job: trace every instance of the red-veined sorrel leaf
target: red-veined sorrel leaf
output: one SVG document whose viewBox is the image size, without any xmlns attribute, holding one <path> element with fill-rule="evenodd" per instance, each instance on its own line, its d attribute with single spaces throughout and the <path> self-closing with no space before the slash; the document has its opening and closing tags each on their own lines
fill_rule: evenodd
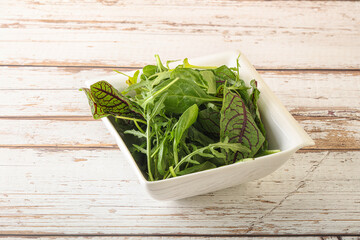
<svg viewBox="0 0 360 240">
<path fill-rule="evenodd" d="M 143 119 L 142 115 L 140 113 L 130 100 L 124 96 L 116 89 L 112 85 L 105 81 L 100 81 L 90 86 L 90 90 L 93 98 L 98 107 L 102 109 L 104 113 L 111 114 L 117 116 L 128 117 L 132 118 Z"/>
<path fill-rule="evenodd" d="M 84 91 L 88 99 L 89 104 L 91 109 L 92 114 L 94 119 L 97 119 L 108 116 L 109 114 L 103 112 L 103 110 L 99 107 L 98 106 L 95 101 L 91 93 L 90 89 L 86 88 L 79 89 L 83 91 Z"/>
<path fill-rule="evenodd" d="M 262 145 L 265 139 L 261 132 L 258 128 L 250 113 L 241 97 L 237 94 L 232 92 L 226 88 L 224 90 L 224 96 L 223 105 L 221 110 L 220 129 L 220 137 L 222 141 L 227 137 L 229 139 L 229 143 L 240 143 L 249 148 L 252 151 L 249 153 L 242 152 L 230 153 L 227 155 L 228 159 L 228 162 L 234 162 L 243 158 L 252 157 L 259 149 Z"/>
</svg>

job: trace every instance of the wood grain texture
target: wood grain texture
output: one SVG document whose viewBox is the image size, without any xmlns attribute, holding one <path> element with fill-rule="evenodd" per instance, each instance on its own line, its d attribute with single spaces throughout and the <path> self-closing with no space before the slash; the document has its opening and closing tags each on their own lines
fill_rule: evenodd
<svg viewBox="0 0 360 240">
<path fill-rule="evenodd" d="M 147 1 L 77 0 L 52 2 L 25 0 L 23 1 L 0 1 L 0 233 L 0 239 L 222 239 L 327 239 L 357 240 L 360 233 L 360 48 L 360 1 L 206 1 Z M 213 193 L 172 202 L 158 202 L 147 196 L 129 165 L 101 122 L 92 120 L 85 97 L 78 90 L 89 79 L 102 79 L 114 74 L 112 67 L 125 72 L 155 61 L 152 56 L 158 52 L 164 60 L 199 56 L 221 51 L 240 49 L 260 71 L 265 81 L 289 110 L 316 142 L 315 146 L 301 150 L 277 171 L 265 178 Z"/>
<path fill-rule="evenodd" d="M 15 119 L 9 118 L 0 119 L 0 133 L 2 136 L 0 139 L 0 147 L 34 147 L 39 146 L 62 147 L 115 147 L 116 143 L 113 137 L 107 131 L 104 125 L 99 121 L 84 119 L 68 119 L 66 118 L 42 119 L 20 118 Z M 297 117 L 300 123 L 315 141 L 316 145 L 304 149 L 335 150 L 360 150 L 359 144 L 360 136 L 358 129 L 360 129 L 360 121 L 343 118 L 335 118 L 325 119 L 317 117 L 307 117 L 302 119 Z"/>
<path fill-rule="evenodd" d="M 0 73 L 8 83 L 0 87 L 0 106 L 2 110 L 0 114 L 0 133 L 4 136 L 0 140 L 1 146 L 32 146 L 39 145 L 43 146 L 106 147 L 114 147 L 115 141 L 105 130 L 100 122 L 92 120 L 86 97 L 78 89 L 84 86 L 87 79 L 103 79 L 118 74 L 109 69 L 40 67 L 0 67 Z M 358 71 L 261 71 L 264 80 L 315 141 L 317 145 L 311 149 L 360 149 L 360 134 L 358 130 L 360 126 L 360 97 L 360 75 Z"/>
<path fill-rule="evenodd" d="M 330 152 L 296 153 L 281 169 L 262 179 L 213 193 L 177 201 L 163 202 L 152 200 L 141 187 L 127 162 L 123 160 L 121 152 L 116 150 L 78 150 L 30 149 L 2 149 L 0 151 L 2 158 L 0 170 L 0 191 L 1 227 L 0 234 L 31 234 L 35 233 L 48 234 L 54 233 L 69 234 L 130 234 L 135 232 L 139 234 L 257 234 L 297 234 L 301 225 L 301 234 L 336 234 L 340 231 L 349 234 L 355 234 L 359 232 L 360 196 L 360 180 L 356 168 L 360 163 L 360 152 Z M 336 169 L 341 169 L 348 174 L 336 173 Z"/>
<path fill-rule="evenodd" d="M 111 66 L 139 66 L 153 61 L 153 54 L 158 53 L 165 58 L 174 59 L 200 56 L 220 51 L 241 49 L 258 68 L 333 68 L 359 69 L 360 57 L 360 45 L 358 40 L 360 31 L 359 2 L 335 1 L 328 2 L 306 1 L 300 3 L 296 1 L 224 1 L 210 1 L 205 4 L 198 1 L 169 1 L 165 2 L 153 1 L 145 3 L 141 1 L 67 1 L 55 3 L 32 1 L 0 2 L 0 47 L 1 51 L 0 64 L 7 65 L 72 65 Z"/>
<path fill-rule="evenodd" d="M 0 67 L 1 82 L 5 83 L 0 85 L 0 92 L 7 94 L 0 94 L 0 105 L 3 110 L 0 114 L 4 116 L 15 116 L 19 115 L 28 116 L 38 116 L 71 115 L 82 116 L 89 115 L 87 100 L 78 89 L 85 86 L 85 81 L 97 79 L 101 80 L 118 75 L 112 69 L 100 68 L 74 68 L 52 67 Z M 259 71 L 264 80 L 285 106 L 290 110 L 301 111 L 301 108 L 323 111 L 329 109 L 345 113 L 346 109 L 350 113 L 359 109 L 360 103 L 360 71 Z M 127 71 L 131 69 L 118 69 Z M 354 116 L 360 116 L 355 113 Z"/>
</svg>

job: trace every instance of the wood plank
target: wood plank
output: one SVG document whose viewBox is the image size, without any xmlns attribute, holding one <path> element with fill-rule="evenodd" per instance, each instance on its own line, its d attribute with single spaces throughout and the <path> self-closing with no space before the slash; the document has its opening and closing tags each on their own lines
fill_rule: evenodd
<svg viewBox="0 0 360 240">
<path fill-rule="evenodd" d="M 360 157 L 359 152 L 351 153 L 330 153 L 329 157 L 325 157 L 322 161 L 311 170 L 304 180 L 300 182 L 297 188 L 292 192 L 288 194 L 284 201 L 280 202 L 274 209 L 257 223 L 257 228 L 252 232 L 262 232 L 273 229 L 279 229 L 278 234 L 285 234 L 301 227 L 302 231 L 311 233 L 322 232 L 329 228 L 333 229 L 331 233 L 338 234 L 348 232 L 351 228 L 357 235 L 360 230 L 360 193 L 358 190 L 360 186 L 360 180 L 359 169 Z"/>
<path fill-rule="evenodd" d="M 84 86 L 84 81 L 93 77 L 101 79 L 105 76 L 116 74 L 110 69 L 68 68 L 30 68 L 1 67 L 0 71 L 7 84 L 2 84 L 0 88 L 0 104 L 2 111 L 0 116 L 2 124 L 0 130 L 5 137 L 0 140 L 1 145 L 21 146 L 25 145 L 68 146 L 103 146 L 112 147 L 115 143 L 100 122 L 91 121 L 90 113 L 87 101 L 84 95 L 76 89 Z M 269 86 L 295 117 L 311 135 L 317 143 L 314 149 L 359 149 L 359 127 L 360 109 L 359 111 L 360 101 L 358 97 L 360 93 L 360 76 L 359 71 L 275 71 L 265 71 L 260 72 Z M 66 137 L 56 129 L 62 129 L 67 133 Z"/>
<path fill-rule="evenodd" d="M 86 98 L 78 89 L 85 86 L 85 81 L 93 79 L 99 79 L 99 80 L 118 75 L 110 69 L 84 68 L 28 67 L 0 67 L 0 74 L 4 82 L 0 87 L 0 106 L 2 110 L 1 116 L 68 116 L 72 115 L 81 116 L 89 116 L 89 108 Z M 356 118 L 360 117 L 358 112 L 360 104 L 360 71 L 259 71 L 265 81 L 288 109 L 295 115 L 302 115 L 309 114 L 309 108 L 313 115 L 326 116 L 332 117 L 337 116 L 343 116 Z"/>
<path fill-rule="evenodd" d="M 103 66 L 137 66 L 152 62 L 154 53 L 158 53 L 165 59 L 174 59 L 199 56 L 226 50 L 241 49 L 258 68 L 337 68 L 360 69 L 360 44 L 357 40 L 360 32 L 359 2 L 343 1 L 320 2 L 316 1 L 305 1 L 300 4 L 296 1 L 228 1 L 211 1 L 205 5 L 197 1 L 170 1 L 160 4 L 156 0 L 146 4 L 142 1 L 125 1 L 117 2 L 97 1 L 83 1 L 61 2 L 54 4 L 43 2 L 36 4 L 32 1 L 24 1 L 2 2 L 0 6 L 1 23 L 0 34 L 0 64 L 31 65 L 80 65 Z"/>
<path fill-rule="evenodd" d="M 354 220 L 359 212 L 360 180 L 356 174 L 360 161 L 360 152 L 327 152 L 297 153 L 280 169 L 265 178 L 213 193 L 177 201 L 163 202 L 152 200 L 141 187 L 127 162 L 122 160 L 121 151 L 101 149 L 83 150 L 23 149 L 11 149 L 1 148 L 0 153 L 2 157 L 0 172 L 0 205 L 1 213 L 0 222 L 0 234 L 182 234 L 228 234 L 232 235 L 257 234 L 336 234 L 340 232 L 344 234 L 358 234 L 359 222 Z M 348 173 L 333 179 L 329 178 L 329 171 L 332 167 Z"/>
<path fill-rule="evenodd" d="M 100 121 L 84 119 L 65 119 L 60 118 L 39 120 L 40 119 L 0 118 L 0 133 L 2 137 L 0 140 L 0 147 L 8 146 L 17 147 L 34 147 L 38 146 L 67 147 L 116 147 L 116 142 Z M 304 149 L 341 150 L 360 150 L 360 133 L 356 130 L 360 129 L 360 121 L 344 118 L 332 118 L 312 117 L 300 118 L 296 117 L 299 122 L 315 141 L 316 145 Z"/>
</svg>

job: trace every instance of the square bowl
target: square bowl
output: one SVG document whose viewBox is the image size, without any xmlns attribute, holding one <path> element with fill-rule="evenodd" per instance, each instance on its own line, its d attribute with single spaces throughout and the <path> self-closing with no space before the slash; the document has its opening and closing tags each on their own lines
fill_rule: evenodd
<svg viewBox="0 0 360 240">
<path fill-rule="evenodd" d="M 261 77 L 252 65 L 242 53 L 239 58 L 240 68 L 240 76 L 248 85 L 253 78 L 258 82 L 258 87 L 261 93 L 258 103 L 261 116 L 263 122 L 267 133 L 266 137 L 269 143 L 269 149 L 280 149 L 282 152 L 256 158 L 252 161 L 240 162 L 216 168 L 163 180 L 153 181 L 148 181 L 144 176 L 137 165 L 126 145 L 109 118 L 102 118 L 103 123 L 115 139 L 121 151 L 136 173 L 140 182 L 144 187 L 150 196 L 158 200 L 175 200 L 215 191 L 233 186 L 264 177 L 275 171 L 277 169 L 289 159 L 291 155 L 304 146 L 314 145 L 313 141 L 291 115 L 265 83 Z M 240 53 L 239 51 L 233 51 L 203 57 L 194 59 L 189 59 L 189 63 L 200 66 L 217 66 L 226 65 L 230 67 L 236 67 L 236 60 Z M 92 84 L 100 80 L 106 80 L 116 88 L 122 91 L 126 86 L 126 77 L 121 75 L 114 76 L 87 82 L 88 88 Z"/>
</svg>

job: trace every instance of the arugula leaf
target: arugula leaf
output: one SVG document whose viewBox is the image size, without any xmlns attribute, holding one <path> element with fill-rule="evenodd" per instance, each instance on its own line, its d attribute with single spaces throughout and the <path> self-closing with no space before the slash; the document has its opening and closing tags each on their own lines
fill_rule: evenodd
<svg viewBox="0 0 360 240">
<path fill-rule="evenodd" d="M 160 72 L 166 71 L 168 70 L 162 63 L 158 54 L 156 54 L 155 57 L 157 65 L 157 71 Z"/>
<path fill-rule="evenodd" d="M 133 77 L 130 76 L 126 74 L 116 70 L 114 70 L 114 71 L 127 77 L 129 78 L 126 81 L 126 83 L 130 86 L 136 83 L 137 83 L 138 76 L 140 72 L 139 70 L 135 71 L 134 75 L 133 76 Z"/>
<path fill-rule="evenodd" d="M 248 147 L 251 151 L 250 153 L 238 152 L 240 151 L 228 155 L 228 161 L 235 162 L 242 158 L 252 157 L 259 149 L 263 143 L 265 139 L 261 132 L 252 118 L 250 113 L 241 97 L 237 94 L 232 92 L 226 88 L 224 90 L 224 99 L 223 106 L 221 110 L 220 129 L 220 139 L 225 139 L 223 138 L 228 137 L 230 143 L 238 142 Z"/>
<path fill-rule="evenodd" d="M 146 135 L 143 133 L 139 131 L 132 129 L 131 130 L 127 130 L 123 132 L 126 134 L 130 134 L 139 138 L 146 138 Z"/>
<path fill-rule="evenodd" d="M 176 173 L 178 174 L 176 175 L 180 176 L 192 173 L 206 170 L 214 168 L 216 168 L 216 165 L 208 161 L 205 162 L 201 164 L 195 165 L 191 167 L 185 169 Z"/>
</svg>

